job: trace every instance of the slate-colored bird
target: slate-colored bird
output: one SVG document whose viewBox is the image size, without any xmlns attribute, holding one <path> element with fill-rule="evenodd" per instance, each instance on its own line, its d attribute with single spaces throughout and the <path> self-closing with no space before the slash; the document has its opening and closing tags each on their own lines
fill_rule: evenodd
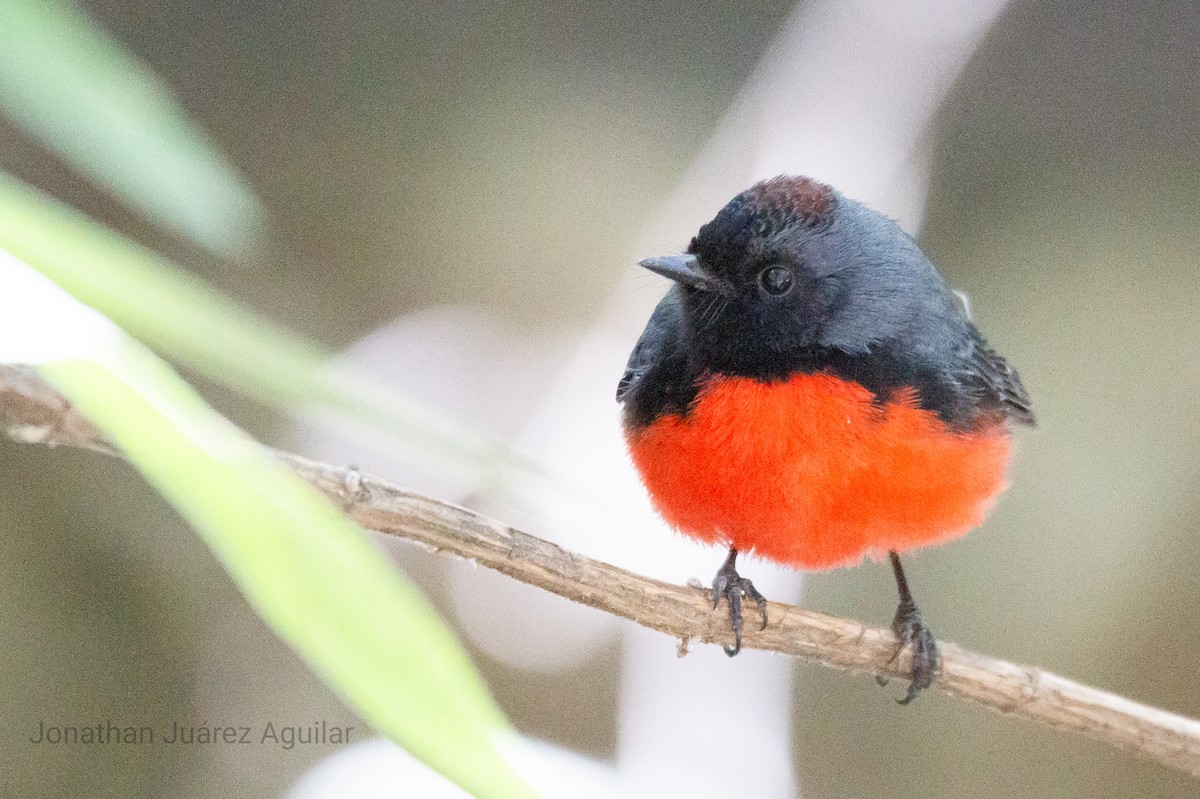
<svg viewBox="0 0 1200 799">
<path fill-rule="evenodd" d="M 897 553 L 954 539 L 980 524 L 1006 484 L 1014 424 L 1035 424 L 1029 397 L 1016 371 L 990 347 L 933 265 L 895 222 L 825 185 L 804 177 L 779 176 L 740 193 L 698 232 L 683 255 L 645 259 L 640 265 L 674 281 L 637 342 L 617 390 L 629 452 L 657 510 L 672 527 L 701 541 L 728 547 L 728 556 L 713 582 L 714 605 L 728 601 L 735 655 L 741 647 L 743 597 L 756 603 L 766 626 L 766 599 L 735 569 L 738 552 L 750 552 L 793 568 L 817 570 L 857 564 L 866 556 L 889 556 L 901 599 L 893 623 L 899 651 L 912 644 L 912 679 L 904 703 L 932 684 L 937 672 L 937 646 L 912 597 Z"/>
</svg>

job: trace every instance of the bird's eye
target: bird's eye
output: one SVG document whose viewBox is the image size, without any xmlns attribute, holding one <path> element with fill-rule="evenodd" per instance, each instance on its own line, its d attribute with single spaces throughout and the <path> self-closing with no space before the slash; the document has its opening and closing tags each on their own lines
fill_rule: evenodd
<svg viewBox="0 0 1200 799">
<path fill-rule="evenodd" d="M 772 266 L 762 271 L 759 276 L 759 282 L 764 291 L 775 296 L 780 296 L 787 293 L 793 287 L 794 279 L 792 271 L 782 266 Z"/>
</svg>

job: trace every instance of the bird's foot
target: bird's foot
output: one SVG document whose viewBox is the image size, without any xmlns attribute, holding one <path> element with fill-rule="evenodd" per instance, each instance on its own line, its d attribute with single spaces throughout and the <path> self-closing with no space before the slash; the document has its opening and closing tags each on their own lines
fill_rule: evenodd
<svg viewBox="0 0 1200 799">
<path fill-rule="evenodd" d="M 931 686 L 936 678 L 938 669 L 938 652 L 935 640 L 931 632 L 924 624 L 919 611 L 914 603 L 910 600 L 900 602 L 892 624 L 892 629 L 897 638 L 897 648 L 888 662 L 892 663 L 907 646 L 912 645 L 912 658 L 911 681 L 905 697 L 896 701 L 902 705 L 907 705 L 923 690 Z M 878 678 L 879 685 L 886 685 L 886 678 Z"/>
<path fill-rule="evenodd" d="M 717 608 L 723 596 L 727 599 L 730 610 L 730 620 L 735 642 L 733 647 L 724 646 L 725 653 L 731 657 L 737 655 L 741 649 L 742 613 L 742 597 L 747 598 L 755 602 L 762 619 L 761 629 L 765 629 L 767 624 L 767 601 L 758 591 L 750 580 L 742 577 L 737 573 L 734 563 L 736 553 L 732 552 L 730 556 L 717 574 L 712 583 L 713 595 L 713 609 Z"/>
</svg>

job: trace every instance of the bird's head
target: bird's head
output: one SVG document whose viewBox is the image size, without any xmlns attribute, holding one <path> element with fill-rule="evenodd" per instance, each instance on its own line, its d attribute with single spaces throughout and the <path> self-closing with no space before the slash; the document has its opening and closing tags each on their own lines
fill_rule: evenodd
<svg viewBox="0 0 1200 799">
<path fill-rule="evenodd" d="M 736 196 L 693 238 L 685 255 L 645 259 L 640 265 L 679 283 L 687 345 L 701 368 L 724 373 L 782 378 L 805 364 L 820 363 L 823 353 L 833 349 L 849 355 L 867 353 L 873 345 L 906 335 L 924 311 L 940 316 L 953 313 L 949 292 L 931 264 L 894 222 L 820 183 L 804 177 L 781 176 L 759 183 Z"/>
</svg>

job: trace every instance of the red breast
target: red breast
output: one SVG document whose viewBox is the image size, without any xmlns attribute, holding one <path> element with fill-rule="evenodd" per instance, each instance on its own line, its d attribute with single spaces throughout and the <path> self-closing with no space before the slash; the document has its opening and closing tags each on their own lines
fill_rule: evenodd
<svg viewBox="0 0 1200 799">
<path fill-rule="evenodd" d="M 822 569 L 855 564 L 866 555 L 939 543 L 958 537 L 979 524 L 1005 485 L 1012 444 L 1004 421 L 982 422 L 966 433 L 950 429 L 935 413 L 918 408 L 911 392 L 898 391 L 884 404 L 860 384 L 822 373 L 800 374 L 774 383 L 739 377 L 711 377 L 702 387 L 687 416 L 663 415 L 645 427 L 626 429 L 631 455 L 662 517 L 681 532 L 706 542 L 724 544 L 803 569 Z"/>
</svg>

